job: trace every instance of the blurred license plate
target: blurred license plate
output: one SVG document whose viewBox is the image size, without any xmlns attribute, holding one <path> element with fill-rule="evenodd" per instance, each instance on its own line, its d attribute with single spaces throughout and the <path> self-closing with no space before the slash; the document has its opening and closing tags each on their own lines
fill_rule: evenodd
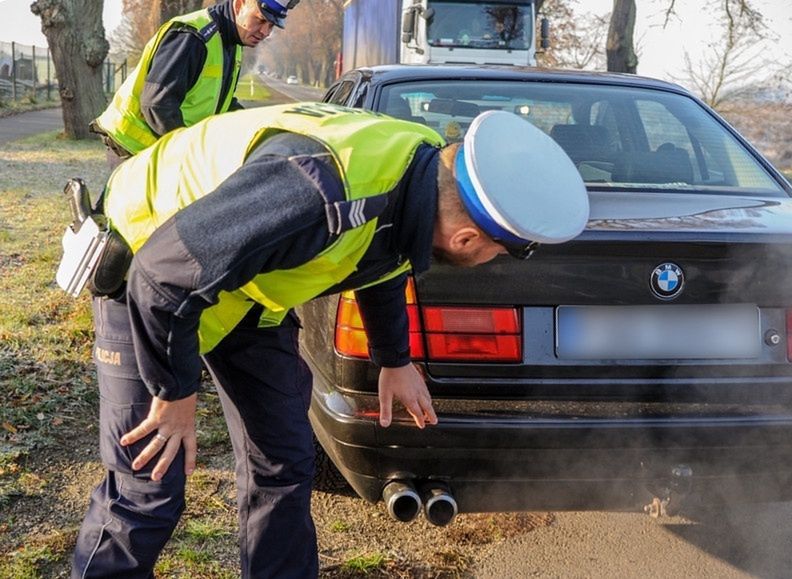
<svg viewBox="0 0 792 579">
<path fill-rule="evenodd" d="M 755 305 L 680 305 L 676 306 L 559 306 L 556 311 L 556 351 L 559 358 L 596 359 L 661 359 L 754 358 L 759 355 L 761 345 L 759 310 Z"/>
</svg>

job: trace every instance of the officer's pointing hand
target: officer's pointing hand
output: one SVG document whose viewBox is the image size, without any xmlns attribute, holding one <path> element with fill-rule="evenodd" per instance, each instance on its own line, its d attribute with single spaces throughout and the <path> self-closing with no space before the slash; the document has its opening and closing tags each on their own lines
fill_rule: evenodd
<svg viewBox="0 0 792 579">
<path fill-rule="evenodd" d="M 185 474 L 190 475 L 195 470 L 197 447 L 195 428 L 195 420 L 197 393 L 186 398 L 174 401 L 165 401 L 154 397 L 147 418 L 138 426 L 124 435 L 120 440 L 121 446 L 128 446 L 153 433 L 154 435 L 144 449 L 134 460 L 132 464 L 133 470 L 140 470 L 156 455 L 161 454 L 151 474 L 152 480 L 157 481 L 162 479 L 183 444 L 185 451 Z"/>
<path fill-rule="evenodd" d="M 419 428 L 424 428 L 426 423 L 437 424 L 437 419 L 432 405 L 431 396 L 422 377 L 416 368 L 411 363 L 405 366 L 397 368 L 382 368 L 379 377 L 379 385 L 380 423 L 384 428 L 390 425 L 392 418 L 392 406 L 394 398 L 403 404 Z"/>
</svg>

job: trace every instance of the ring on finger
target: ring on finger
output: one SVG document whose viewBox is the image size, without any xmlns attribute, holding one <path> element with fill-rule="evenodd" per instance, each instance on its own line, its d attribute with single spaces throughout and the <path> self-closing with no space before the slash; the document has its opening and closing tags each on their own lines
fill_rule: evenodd
<svg viewBox="0 0 792 579">
<path fill-rule="evenodd" d="M 164 444 L 168 441 L 168 437 L 165 436 L 159 433 L 156 433 L 154 437 L 155 440 Z"/>
</svg>

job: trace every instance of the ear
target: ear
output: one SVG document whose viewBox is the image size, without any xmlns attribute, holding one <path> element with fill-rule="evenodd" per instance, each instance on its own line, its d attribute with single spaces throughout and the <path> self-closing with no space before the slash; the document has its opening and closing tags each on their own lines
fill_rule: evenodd
<svg viewBox="0 0 792 579">
<path fill-rule="evenodd" d="M 461 253 L 467 253 L 476 248 L 483 239 L 481 232 L 477 228 L 469 226 L 462 226 L 451 234 L 448 244 L 451 251 Z"/>
</svg>

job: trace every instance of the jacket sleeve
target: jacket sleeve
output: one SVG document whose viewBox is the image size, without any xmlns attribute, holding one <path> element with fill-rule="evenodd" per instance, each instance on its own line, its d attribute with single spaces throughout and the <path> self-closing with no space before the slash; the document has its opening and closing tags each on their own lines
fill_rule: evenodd
<svg viewBox="0 0 792 579">
<path fill-rule="evenodd" d="M 251 158 L 214 191 L 188 206 L 158 228 L 135 255 L 128 276 L 127 299 L 138 366 L 142 378 L 153 395 L 166 400 L 177 400 L 190 395 L 198 389 L 201 365 L 199 355 L 198 326 L 202 311 L 217 302 L 219 292 L 237 289 L 262 272 L 296 267 L 317 255 L 329 240 L 323 200 L 314 181 L 285 156 L 266 155 Z"/>
<path fill-rule="evenodd" d="M 405 289 L 407 276 L 403 274 L 390 280 L 355 292 L 369 343 L 369 353 L 373 362 L 380 367 L 400 367 L 410 363 L 409 332 L 409 325 L 406 307 Z"/>
<path fill-rule="evenodd" d="M 158 47 L 146 76 L 140 99 L 141 113 L 152 131 L 160 136 L 184 125 L 181 106 L 187 93 L 197 82 L 207 56 L 205 44 L 191 28 L 177 28 L 167 32 Z"/>
</svg>

